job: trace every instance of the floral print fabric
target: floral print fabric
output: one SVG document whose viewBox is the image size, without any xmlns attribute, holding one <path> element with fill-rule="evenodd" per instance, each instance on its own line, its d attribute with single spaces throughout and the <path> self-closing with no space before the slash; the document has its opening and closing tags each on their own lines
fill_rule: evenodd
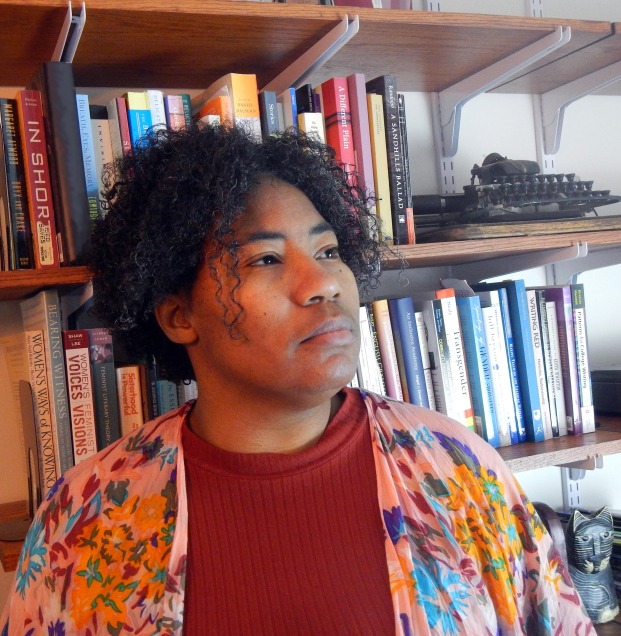
<svg viewBox="0 0 621 636">
<path fill-rule="evenodd" d="M 571 634 L 577 636 L 595 634 L 566 571 L 535 512 L 494 450 L 460 425 L 436 413 L 363 393 L 373 434 L 379 510 L 384 523 L 386 553 L 395 613 L 395 633 L 403 636 L 438 635 Z M 187 537 L 187 508 L 181 430 L 191 405 L 185 405 L 114 444 L 61 478 L 39 509 L 25 543 L 16 574 L 14 588 L 1 621 L 2 635 L 63 634 L 173 635 L 182 633 Z"/>
</svg>

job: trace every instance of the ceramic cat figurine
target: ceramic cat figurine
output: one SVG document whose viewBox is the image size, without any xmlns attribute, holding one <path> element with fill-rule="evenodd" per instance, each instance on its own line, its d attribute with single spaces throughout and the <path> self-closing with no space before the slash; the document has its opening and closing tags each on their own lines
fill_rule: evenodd
<svg viewBox="0 0 621 636">
<path fill-rule="evenodd" d="M 594 623 L 602 623 L 612 620 L 618 613 L 619 609 L 610 562 L 613 544 L 613 520 L 608 506 L 592 515 L 585 515 L 576 509 L 571 515 L 566 530 L 566 542 L 570 574 L 591 619 Z"/>
</svg>

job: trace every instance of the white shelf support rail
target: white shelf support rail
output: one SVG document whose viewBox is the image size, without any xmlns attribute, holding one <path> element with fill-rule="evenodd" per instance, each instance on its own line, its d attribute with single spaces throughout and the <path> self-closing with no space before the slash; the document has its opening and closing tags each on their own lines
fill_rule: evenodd
<svg viewBox="0 0 621 636">
<path fill-rule="evenodd" d="M 350 21 L 349 15 L 345 15 L 339 24 L 317 42 L 305 53 L 297 59 L 279 75 L 262 88 L 262 90 L 275 91 L 278 95 L 290 87 L 299 87 L 316 70 L 326 62 L 359 32 L 359 19 L 357 15 Z"/>
<path fill-rule="evenodd" d="M 62 55 L 70 32 L 72 20 L 72 11 L 71 0 L 67 0 L 67 12 L 61 28 L 57 42 L 50 61 L 61 61 Z"/>
<path fill-rule="evenodd" d="M 588 251 L 588 245 L 585 243 L 585 252 L 584 257 L 579 260 L 570 260 L 549 265 L 546 269 L 546 278 L 550 284 L 567 284 L 571 282 L 575 282 L 577 275 L 583 272 L 610 266 L 617 265 L 621 262 L 621 249 L 617 247 L 606 249 L 600 249 L 596 251 Z"/>
<path fill-rule="evenodd" d="M 526 0 L 526 15 L 530 17 L 542 18 L 544 16 L 543 5 L 543 0 Z"/>
<path fill-rule="evenodd" d="M 80 40 L 86 21 L 86 4 L 82 2 L 78 11 L 74 14 L 69 0 L 69 6 L 70 20 L 69 29 L 60 60 L 68 63 L 72 62 Z"/>
<path fill-rule="evenodd" d="M 619 61 L 543 94 L 540 97 L 544 152 L 545 154 L 552 155 L 558 152 L 560 142 L 564 113 L 567 106 L 577 100 L 621 80 L 621 61 Z"/>
<path fill-rule="evenodd" d="M 560 262 L 583 258 L 586 254 L 586 244 L 578 244 L 565 247 L 538 251 L 506 257 L 493 258 L 476 262 L 453 265 L 453 276 L 473 282 L 478 282 L 485 279 L 499 276 L 512 274 L 516 272 Z"/>
<path fill-rule="evenodd" d="M 496 62 L 484 69 L 438 93 L 437 108 L 441 139 L 441 149 L 444 157 L 453 157 L 457 152 L 460 124 L 461 110 L 466 102 L 478 95 L 492 89 L 498 85 L 507 81 L 514 75 L 552 52 L 567 43 L 571 37 L 571 28 L 564 26 L 559 26 L 556 30 L 530 45 Z"/>
</svg>

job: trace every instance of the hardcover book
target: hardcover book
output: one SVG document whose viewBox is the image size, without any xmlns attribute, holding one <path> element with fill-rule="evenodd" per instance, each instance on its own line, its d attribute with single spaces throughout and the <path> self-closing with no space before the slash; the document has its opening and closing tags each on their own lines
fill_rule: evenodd
<svg viewBox="0 0 621 636">
<path fill-rule="evenodd" d="M 409 150 L 407 130 L 407 124 L 405 104 L 405 94 L 398 93 L 399 128 L 403 153 L 404 180 L 406 216 L 407 223 L 408 239 L 411 244 L 415 243 L 415 228 L 412 203 L 412 192 L 411 175 L 409 157 Z"/>
<path fill-rule="evenodd" d="M 375 93 L 382 96 L 384 111 L 384 120 L 386 133 L 392 215 L 393 219 L 392 225 L 396 244 L 403 245 L 414 243 L 414 237 L 408 230 L 408 210 L 406 198 L 406 192 L 403 144 L 399 123 L 399 113 L 396 76 L 390 74 L 377 77 L 366 82 L 367 93 Z"/>
<path fill-rule="evenodd" d="M 77 178 L 82 169 L 82 147 L 79 129 L 75 87 L 72 66 L 63 62 L 45 62 L 39 67 L 28 87 L 40 91 L 46 136 L 47 140 L 51 190 L 56 226 L 59 236 L 63 263 L 75 263 L 80 260 L 89 240 L 91 227 L 86 187 L 86 181 Z"/>
<path fill-rule="evenodd" d="M 73 446 L 66 381 L 64 349 L 61 332 L 62 326 L 62 316 L 58 292 L 54 289 L 48 289 L 40 292 L 30 298 L 21 301 L 20 306 L 23 326 L 25 330 L 41 330 L 43 334 L 43 341 L 45 349 L 45 363 L 50 390 L 49 395 L 49 408 L 51 413 L 52 431 L 57 457 L 57 464 L 59 471 L 59 476 L 63 474 L 74 465 Z"/>
<path fill-rule="evenodd" d="M 7 236 L 4 240 L 3 259 L 6 269 L 30 269 L 34 267 L 32 248 L 31 230 L 26 190 L 25 169 L 21 146 L 19 123 L 16 99 L 0 98 L 0 125 L 1 129 L 0 152 L 0 204 L 2 208 L 3 225 L 2 236 Z"/>
<path fill-rule="evenodd" d="M 25 334 L 30 383 L 33 397 L 33 407 L 37 440 L 38 460 L 42 494 L 45 495 L 54 485 L 58 479 L 59 473 L 53 439 L 53 426 L 49 404 L 49 390 L 45 350 L 43 339 L 43 330 L 27 330 Z"/>
<path fill-rule="evenodd" d="M 26 174 L 27 195 L 29 208 L 29 215 L 33 237 L 33 248 L 35 267 L 40 269 L 58 267 L 60 263 L 57 240 L 55 216 L 47 151 L 47 144 L 40 93 L 38 91 L 25 89 L 18 92 L 18 108 L 21 138 Z"/>
<path fill-rule="evenodd" d="M 117 397 L 116 376 L 114 365 L 114 353 L 112 337 L 109 331 L 104 328 L 93 328 L 88 330 L 90 360 L 92 369 L 93 397 L 95 412 L 97 450 L 101 450 L 120 438 L 120 421 Z"/>
<path fill-rule="evenodd" d="M 97 453 L 97 448 L 92 376 L 89 347 L 89 338 L 87 330 L 68 330 L 63 332 L 63 340 L 64 348 L 72 432 L 73 436 L 74 460 L 76 465 Z"/>
</svg>

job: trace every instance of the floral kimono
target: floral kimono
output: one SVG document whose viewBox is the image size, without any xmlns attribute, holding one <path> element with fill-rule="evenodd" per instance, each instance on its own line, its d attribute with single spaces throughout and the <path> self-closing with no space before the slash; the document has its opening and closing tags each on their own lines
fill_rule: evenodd
<svg viewBox="0 0 621 636">
<path fill-rule="evenodd" d="M 373 438 L 379 509 L 385 527 L 385 547 L 395 618 L 395 635 L 488 635 L 523 634 L 580 636 L 595 633 L 565 568 L 536 514 L 496 452 L 478 437 L 454 421 L 436 413 L 363 392 Z M 187 542 L 187 503 L 181 431 L 192 404 L 188 404 L 150 423 L 76 467 L 58 481 L 41 506 L 30 528 L 18 566 L 14 586 L 1 621 L 2 635 L 65 634 L 173 635 L 182 633 Z"/>
</svg>

